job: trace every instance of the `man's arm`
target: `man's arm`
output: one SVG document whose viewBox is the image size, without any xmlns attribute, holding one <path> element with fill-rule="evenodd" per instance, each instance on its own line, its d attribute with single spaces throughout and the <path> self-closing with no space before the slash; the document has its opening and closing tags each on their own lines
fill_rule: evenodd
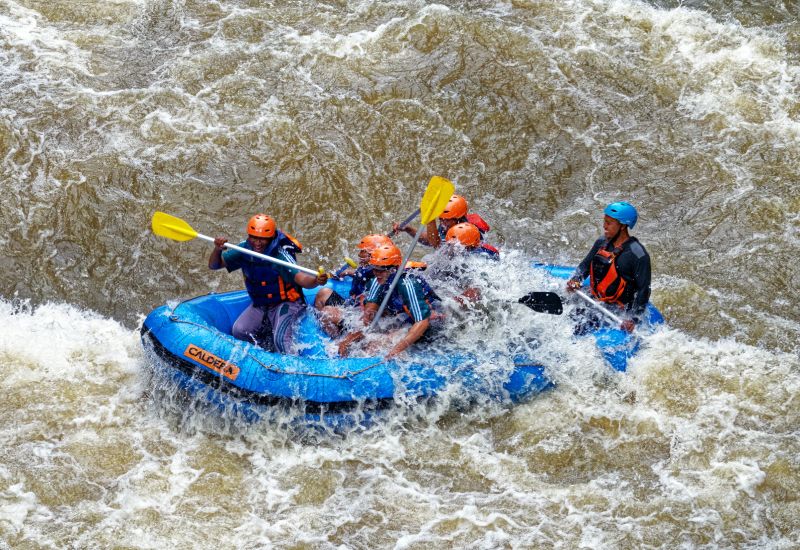
<svg viewBox="0 0 800 550">
<path fill-rule="evenodd" d="M 298 272 L 294 277 L 294 282 L 300 286 L 307 289 L 315 288 L 318 286 L 323 286 L 327 283 L 328 277 L 327 273 L 319 273 L 316 277 L 303 272 Z"/>
<path fill-rule="evenodd" d="M 349 351 L 349 347 L 355 342 L 362 340 L 364 337 L 364 332 L 359 330 L 350 333 L 343 337 L 338 346 L 338 352 L 341 357 L 347 357 Z"/>
<path fill-rule="evenodd" d="M 427 225 L 426 234 L 420 237 L 420 241 L 422 244 L 431 246 L 437 249 L 441 244 L 441 240 L 437 224 L 437 219 L 435 219 Z"/>
<path fill-rule="evenodd" d="M 591 262 L 595 255 L 596 255 L 605 239 L 601 238 L 594 242 L 594 244 L 589 252 L 582 261 L 576 268 L 573 274 L 570 278 L 567 284 L 567 290 L 574 290 L 580 287 L 585 279 L 589 274 Z"/>
<path fill-rule="evenodd" d="M 357 330 L 345 335 L 340 342 L 338 346 L 338 352 L 341 357 L 346 357 L 349 352 L 349 347 L 354 343 L 363 339 L 366 336 L 362 330 Z M 364 313 L 362 319 L 363 325 L 368 327 L 379 307 L 377 303 L 367 302 L 364 307 Z"/>
<path fill-rule="evenodd" d="M 222 253 L 224 245 L 228 240 L 223 237 L 218 237 L 214 239 L 214 248 L 209 256 L 208 267 L 212 270 L 217 270 L 227 266 L 226 265 Z"/>
<path fill-rule="evenodd" d="M 328 279 L 327 273 L 320 273 L 315 276 L 283 266 L 279 269 L 279 276 L 284 277 L 284 280 L 291 280 L 295 283 L 303 288 L 310 289 L 325 285 Z M 294 264 L 297 262 L 294 255 L 281 248 L 278 252 L 278 259 Z"/>
<path fill-rule="evenodd" d="M 421 235 L 418 242 L 424 245 L 438 247 L 441 241 L 438 231 L 437 220 L 435 219 L 427 225 L 425 233 Z M 417 229 L 410 225 L 401 228 L 396 222 L 393 226 L 393 231 L 396 233 L 401 231 L 406 233 L 413 237 L 416 237 Z"/>
<path fill-rule="evenodd" d="M 391 359 L 409 347 L 421 338 L 430 325 L 430 318 L 426 318 L 413 324 L 404 338 L 399 341 L 387 354 L 384 358 Z"/>
<path fill-rule="evenodd" d="M 645 253 L 643 257 L 638 257 L 634 274 L 634 278 L 637 290 L 632 303 L 630 311 L 631 315 L 638 321 L 644 316 L 651 293 L 651 264 L 649 255 Z"/>
</svg>

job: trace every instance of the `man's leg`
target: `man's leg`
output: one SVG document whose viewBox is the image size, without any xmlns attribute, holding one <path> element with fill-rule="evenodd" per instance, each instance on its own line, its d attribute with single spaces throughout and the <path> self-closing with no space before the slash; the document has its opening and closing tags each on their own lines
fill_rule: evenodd
<svg viewBox="0 0 800 550">
<path fill-rule="evenodd" d="M 299 302 L 285 302 L 268 308 L 267 314 L 272 325 L 276 351 L 280 353 L 288 353 L 292 348 L 294 334 L 297 322 L 305 310 L 306 304 Z"/>
<path fill-rule="evenodd" d="M 240 315 L 234 323 L 232 330 L 232 335 L 238 339 L 256 343 L 257 334 L 262 325 L 265 314 L 263 308 L 258 308 L 250 304 Z"/>
</svg>

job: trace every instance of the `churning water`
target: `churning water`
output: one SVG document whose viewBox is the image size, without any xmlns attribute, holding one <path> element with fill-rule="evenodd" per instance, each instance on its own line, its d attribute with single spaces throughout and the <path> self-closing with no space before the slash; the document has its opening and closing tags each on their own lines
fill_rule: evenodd
<svg viewBox="0 0 800 550">
<path fill-rule="evenodd" d="M 0 0 L 0 393 L 0 544 L 22 548 L 375 548 L 596 548 L 687 547 L 796 548 L 800 542 L 800 377 L 797 257 L 800 247 L 800 26 L 796 2 L 580 0 L 495 2 L 179 0 Z M 149 218 L 158 209 L 186 219 L 201 233 L 240 237 L 247 216 L 264 210 L 305 244 L 302 264 L 338 266 L 364 233 L 384 230 L 412 211 L 433 174 L 448 177 L 492 226 L 489 236 L 507 255 L 485 284 L 497 304 L 547 284 L 525 270 L 529 259 L 575 264 L 599 234 L 602 206 L 613 200 L 630 200 L 642 213 L 635 232 L 654 258 L 653 301 L 667 316 L 668 327 L 649 336 L 626 374 L 612 374 L 591 346 L 570 340 L 567 319 L 499 306 L 484 324 L 450 334 L 462 347 L 501 346 L 516 335 L 533 333 L 559 387 L 523 405 L 456 406 L 457 395 L 419 409 L 399 409 L 371 428 L 339 436 L 300 434 L 279 422 L 243 425 L 234 418 L 214 416 L 153 384 L 136 329 L 146 312 L 167 301 L 241 287 L 240 277 L 206 270 L 207 246 L 162 240 L 150 234 Z"/>
</svg>

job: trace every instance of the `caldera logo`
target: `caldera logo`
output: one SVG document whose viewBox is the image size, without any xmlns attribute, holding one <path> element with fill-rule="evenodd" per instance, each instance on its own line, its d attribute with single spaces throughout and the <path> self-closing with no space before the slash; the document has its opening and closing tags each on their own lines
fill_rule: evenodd
<svg viewBox="0 0 800 550">
<path fill-rule="evenodd" d="M 184 352 L 185 356 L 198 362 L 231 380 L 235 380 L 240 372 L 239 367 L 222 359 L 207 351 L 190 343 Z"/>
</svg>

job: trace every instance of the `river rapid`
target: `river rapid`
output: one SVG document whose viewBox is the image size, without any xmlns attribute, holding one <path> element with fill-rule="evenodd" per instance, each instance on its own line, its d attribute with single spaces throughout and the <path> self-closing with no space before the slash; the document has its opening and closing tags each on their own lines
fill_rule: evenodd
<svg viewBox="0 0 800 550">
<path fill-rule="evenodd" d="M 25 548 L 797 548 L 800 543 L 800 315 L 798 309 L 800 230 L 800 10 L 796 2 L 582 0 L 501 2 L 176 0 L 0 0 L 0 394 L 0 547 Z M 492 226 L 488 239 L 504 251 L 501 267 L 490 276 L 498 297 L 514 298 L 536 288 L 525 267 L 531 259 L 575 265 L 600 233 L 604 204 L 627 199 L 641 211 L 635 234 L 653 256 L 653 300 L 669 324 L 648 337 L 626 374 L 613 374 L 591 346 L 570 340 L 567 319 L 506 307 L 498 324 L 483 331 L 485 340 L 502 346 L 509 333 L 535 332 L 558 388 L 519 406 L 485 403 L 463 408 L 446 396 L 428 407 L 395 410 L 375 426 L 341 435 L 299 433 L 282 423 L 243 424 L 235 418 L 210 414 L 153 383 L 137 329 L 152 307 L 209 292 L 242 288 L 241 277 L 206 270 L 209 247 L 201 241 L 178 243 L 153 236 L 148 221 L 156 209 L 181 217 L 202 233 L 240 238 L 250 214 L 266 211 L 304 244 L 303 265 L 338 267 L 364 233 L 382 231 L 414 210 L 431 175 L 446 176 Z M 466 350 L 481 345 L 468 330 L 451 337 Z"/>
</svg>

